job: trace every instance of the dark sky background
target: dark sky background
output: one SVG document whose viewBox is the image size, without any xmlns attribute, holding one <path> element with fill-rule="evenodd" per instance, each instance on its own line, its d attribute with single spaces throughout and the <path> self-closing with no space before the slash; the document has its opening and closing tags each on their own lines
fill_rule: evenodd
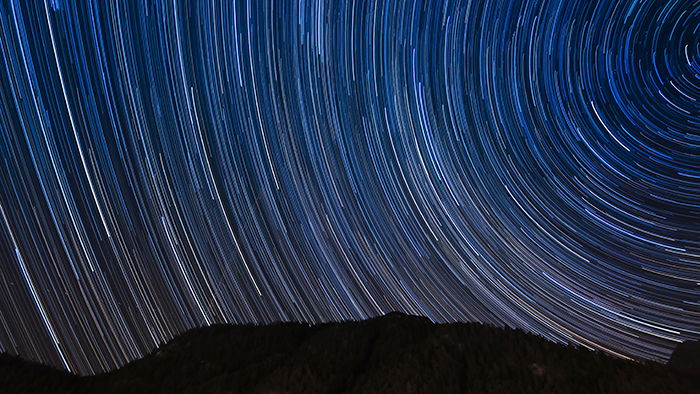
<svg viewBox="0 0 700 394">
<path fill-rule="evenodd" d="M 626 357 L 665 360 L 678 341 L 700 338 L 700 3 L 691 1 L 432 1 L 206 1 L 0 1 L 0 349 L 84 374 L 116 368 L 189 328 L 221 322 L 321 321 L 366 318 L 397 310 L 425 316 L 435 321 L 479 321 L 522 328 L 554 340 L 571 342 Z"/>
</svg>

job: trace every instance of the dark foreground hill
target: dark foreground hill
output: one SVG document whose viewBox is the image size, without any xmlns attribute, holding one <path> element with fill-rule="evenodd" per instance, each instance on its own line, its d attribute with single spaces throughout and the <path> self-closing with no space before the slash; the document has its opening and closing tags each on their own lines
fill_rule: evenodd
<svg viewBox="0 0 700 394">
<path fill-rule="evenodd" d="M 504 329 L 477 324 L 433 324 L 426 319 L 394 313 L 383 317 L 360 322 L 332 323 L 315 326 L 293 323 L 275 324 L 267 326 L 241 326 L 221 325 L 191 330 L 145 357 L 111 373 L 89 377 L 80 377 L 8 356 L 0 356 L 0 393 L 341 393 L 458 393 L 700 393 L 700 384 L 695 377 L 675 372 L 661 364 L 641 364 L 612 358 L 599 353 L 553 343 L 518 330 Z"/>
</svg>

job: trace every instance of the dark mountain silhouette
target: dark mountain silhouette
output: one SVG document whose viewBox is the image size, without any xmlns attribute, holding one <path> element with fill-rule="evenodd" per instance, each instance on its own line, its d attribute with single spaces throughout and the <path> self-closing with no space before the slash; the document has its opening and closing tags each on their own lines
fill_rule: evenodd
<svg viewBox="0 0 700 394">
<path fill-rule="evenodd" d="M 700 393 L 700 380 L 657 363 L 639 363 L 617 359 L 599 353 L 554 343 L 519 330 L 470 323 L 434 324 L 424 318 L 394 313 L 382 317 L 358 322 L 330 323 L 313 326 L 297 323 L 281 323 L 264 326 L 246 325 L 242 326 L 220 325 L 190 330 L 142 359 L 133 362 L 116 371 L 96 376 L 80 377 L 6 355 L 0 358 L 0 393 L 375 393 L 656 393 Z"/>
<path fill-rule="evenodd" d="M 672 355 L 669 361 L 669 366 L 673 369 L 681 373 L 698 377 L 700 377 L 700 341 L 685 341 L 677 346 Z"/>
</svg>

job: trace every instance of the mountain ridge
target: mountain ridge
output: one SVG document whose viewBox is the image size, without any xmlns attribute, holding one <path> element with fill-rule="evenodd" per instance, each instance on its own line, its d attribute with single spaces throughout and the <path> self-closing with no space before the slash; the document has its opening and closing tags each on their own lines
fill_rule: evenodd
<svg viewBox="0 0 700 394">
<path fill-rule="evenodd" d="M 189 392 L 193 393 L 280 392 L 328 393 L 333 392 L 468 392 L 481 393 L 516 392 L 586 392 L 685 393 L 700 392 L 700 383 L 697 378 L 679 373 L 659 363 L 639 363 L 613 358 L 601 353 L 556 343 L 518 329 L 502 328 L 476 323 L 435 324 L 424 318 L 395 312 L 373 319 L 311 325 L 304 323 L 275 323 L 268 325 L 216 325 L 192 329 L 174 338 L 142 358 L 135 360 L 116 370 L 92 376 L 80 376 L 3 355 L 0 359 L 0 391 L 7 393 L 33 392 L 70 393 Z"/>
</svg>

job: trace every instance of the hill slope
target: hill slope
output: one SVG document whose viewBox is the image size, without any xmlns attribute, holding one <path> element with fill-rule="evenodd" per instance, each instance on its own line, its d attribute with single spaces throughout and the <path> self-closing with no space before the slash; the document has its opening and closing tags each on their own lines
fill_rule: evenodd
<svg viewBox="0 0 700 394">
<path fill-rule="evenodd" d="M 700 393 L 700 382 L 688 376 L 679 374 L 660 364 L 640 364 L 611 358 L 602 354 L 560 345 L 518 330 L 504 329 L 477 324 L 434 324 L 423 318 L 393 313 L 383 317 L 360 322 L 332 323 L 314 326 L 294 323 L 275 324 L 267 326 L 241 326 L 221 325 L 191 330 L 147 356 L 113 372 L 91 377 L 79 377 L 7 356 L 0 357 L 0 392 L 5 393 L 282 393 L 396 392 L 405 393 L 467 392 L 472 393 L 580 393 L 603 392 L 628 393 Z"/>
</svg>

